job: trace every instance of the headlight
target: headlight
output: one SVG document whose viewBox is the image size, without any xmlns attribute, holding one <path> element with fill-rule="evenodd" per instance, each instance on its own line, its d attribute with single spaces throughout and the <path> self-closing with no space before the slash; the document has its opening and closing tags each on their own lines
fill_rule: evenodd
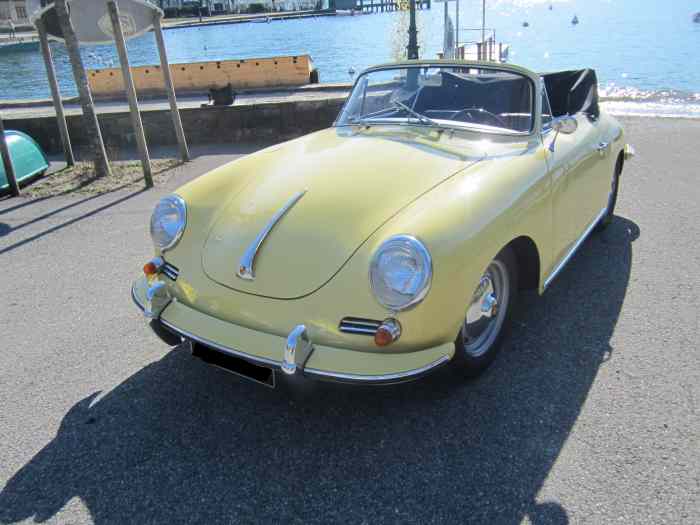
<svg viewBox="0 0 700 525">
<path fill-rule="evenodd" d="M 422 301 L 428 292 L 432 277 L 432 263 L 430 255 L 425 246 L 416 238 L 406 235 L 393 236 L 383 243 L 372 258 L 370 269 L 370 281 L 371 287 L 379 303 L 393 311 L 404 310 Z"/>
<path fill-rule="evenodd" d="M 170 195 L 160 200 L 156 206 L 151 217 L 150 228 L 151 236 L 155 245 L 163 251 L 170 249 L 178 242 L 186 226 L 186 206 L 184 200 L 180 197 L 176 195 Z"/>
</svg>

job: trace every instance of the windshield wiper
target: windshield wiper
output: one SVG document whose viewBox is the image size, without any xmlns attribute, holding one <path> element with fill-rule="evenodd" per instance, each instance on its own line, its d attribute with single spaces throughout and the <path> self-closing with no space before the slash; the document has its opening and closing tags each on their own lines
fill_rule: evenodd
<svg viewBox="0 0 700 525">
<path fill-rule="evenodd" d="M 436 121 L 414 110 L 410 107 L 403 103 L 397 100 L 392 101 L 393 105 L 402 109 L 406 111 L 417 119 L 424 124 L 436 126 L 441 126 Z"/>
</svg>

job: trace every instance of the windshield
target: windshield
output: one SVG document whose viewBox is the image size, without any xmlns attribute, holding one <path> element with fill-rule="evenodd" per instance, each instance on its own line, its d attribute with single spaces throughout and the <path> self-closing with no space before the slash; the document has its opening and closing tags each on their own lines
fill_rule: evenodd
<svg viewBox="0 0 700 525">
<path fill-rule="evenodd" d="M 477 129 L 481 131 L 497 133 L 531 133 L 534 121 L 534 111 L 532 83 L 528 77 L 510 71 L 459 66 L 441 66 L 403 67 L 387 68 L 368 72 L 360 76 L 335 125 L 405 124 Z"/>
</svg>

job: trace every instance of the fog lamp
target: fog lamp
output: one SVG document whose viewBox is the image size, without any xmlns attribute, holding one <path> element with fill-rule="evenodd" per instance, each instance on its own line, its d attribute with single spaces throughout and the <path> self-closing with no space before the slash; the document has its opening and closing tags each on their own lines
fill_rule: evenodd
<svg viewBox="0 0 700 525">
<path fill-rule="evenodd" d="M 382 347 L 387 346 L 398 340 L 401 334 L 401 324 L 395 319 L 385 319 L 375 333 L 374 340 L 376 345 Z"/>
<path fill-rule="evenodd" d="M 143 266 L 143 271 L 146 276 L 152 276 L 157 274 L 162 268 L 164 264 L 164 260 L 160 256 L 152 259 Z"/>
</svg>

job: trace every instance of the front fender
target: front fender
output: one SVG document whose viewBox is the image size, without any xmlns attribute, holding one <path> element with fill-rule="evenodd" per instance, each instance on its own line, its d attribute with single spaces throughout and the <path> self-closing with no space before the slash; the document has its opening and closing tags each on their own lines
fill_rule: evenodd
<svg viewBox="0 0 700 525">
<path fill-rule="evenodd" d="M 430 251 L 433 262 L 433 278 L 430 291 L 422 303 L 396 315 L 404 329 L 401 341 L 403 345 L 438 345 L 454 340 L 462 324 L 468 303 L 484 271 L 496 255 L 514 239 L 524 236 L 532 239 L 538 250 L 543 269 L 551 256 L 551 220 L 550 181 L 541 144 L 533 144 L 531 148 L 519 155 L 488 159 L 469 168 L 415 202 L 377 231 L 358 251 L 347 265 L 327 287 L 338 291 L 354 289 L 354 294 L 366 295 L 362 302 L 377 305 L 368 284 L 359 288 L 356 283 L 367 283 L 368 267 L 373 254 L 388 237 L 400 234 L 410 234 L 420 239 Z M 347 314 L 361 316 L 361 311 Z M 388 310 L 383 316 L 393 315 Z"/>
</svg>

